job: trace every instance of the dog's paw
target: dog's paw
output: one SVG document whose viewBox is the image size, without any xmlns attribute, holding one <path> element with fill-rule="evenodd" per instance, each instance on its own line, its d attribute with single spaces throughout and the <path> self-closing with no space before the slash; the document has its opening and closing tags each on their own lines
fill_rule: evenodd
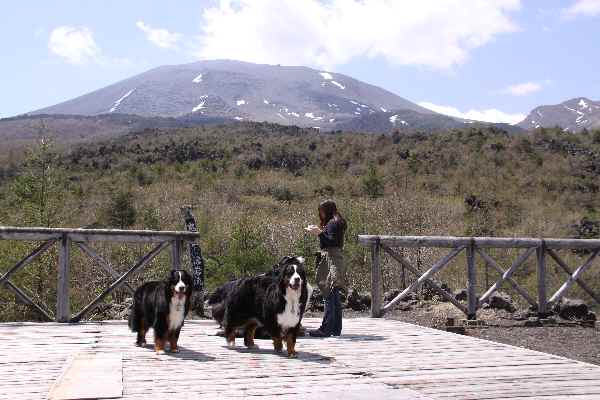
<svg viewBox="0 0 600 400">
<path fill-rule="evenodd" d="M 291 352 L 293 353 L 288 353 L 288 357 L 291 358 L 297 358 L 298 356 L 299 355 L 295 352 Z"/>
<path fill-rule="evenodd" d="M 231 348 L 235 348 L 235 341 L 228 341 L 227 344 L 228 347 Z"/>
<path fill-rule="evenodd" d="M 251 349 L 255 350 L 259 349 L 259 346 L 255 344 L 251 345 L 249 345 L 245 346 L 249 349 Z"/>
<path fill-rule="evenodd" d="M 165 351 L 163 350 L 157 350 L 156 353 L 158 355 L 164 355 L 165 353 Z"/>
<path fill-rule="evenodd" d="M 173 353 L 178 353 L 181 351 L 177 348 L 173 349 L 171 349 L 170 352 Z"/>
</svg>

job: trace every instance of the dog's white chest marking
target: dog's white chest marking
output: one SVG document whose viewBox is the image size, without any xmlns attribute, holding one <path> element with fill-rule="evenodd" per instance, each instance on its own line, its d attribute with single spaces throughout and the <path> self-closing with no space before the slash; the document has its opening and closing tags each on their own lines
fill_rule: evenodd
<svg viewBox="0 0 600 400">
<path fill-rule="evenodd" d="M 182 298 L 176 295 L 173 295 L 169 307 L 169 330 L 175 330 L 179 328 L 182 324 L 185 317 L 185 296 Z M 180 285 L 184 290 L 185 286 L 182 280 L 181 271 L 179 273 L 180 280 L 176 286 L 176 290 L 180 289 Z"/>
<path fill-rule="evenodd" d="M 286 303 L 283 313 L 277 315 L 277 321 L 280 326 L 284 329 L 295 327 L 299 323 L 300 319 L 300 301 L 301 289 L 295 290 L 289 287 L 285 289 L 286 291 L 285 297 Z M 291 279 L 293 280 L 296 277 L 300 278 L 296 271 Z M 300 282 L 300 288 L 301 286 L 303 282 Z"/>
<path fill-rule="evenodd" d="M 285 297 L 286 303 L 283 313 L 277 315 L 277 320 L 279 325 L 283 328 L 288 328 L 295 327 L 298 323 L 300 319 L 300 304 L 299 299 L 300 295 L 299 290 L 292 290 L 291 288 L 287 288 Z"/>
<path fill-rule="evenodd" d="M 185 298 L 178 298 L 177 296 L 173 296 L 170 303 L 169 308 L 169 330 L 173 330 L 177 329 L 182 325 L 185 315 L 184 316 L 185 310 Z"/>
</svg>

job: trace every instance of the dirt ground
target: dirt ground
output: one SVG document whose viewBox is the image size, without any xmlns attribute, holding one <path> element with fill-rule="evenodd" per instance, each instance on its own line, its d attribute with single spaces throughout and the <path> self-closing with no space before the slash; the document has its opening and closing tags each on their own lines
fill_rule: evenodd
<svg viewBox="0 0 600 400">
<path fill-rule="evenodd" d="M 524 327 L 523 322 L 510 319 L 510 314 L 502 311 L 486 310 L 478 311 L 478 318 L 486 322 L 486 327 L 466 328 L 466 335 L 552 354 L 593 364 L 600 365 L 600 328 L 585 327 L 564 321 L 556 326 L 534 327 Z M 423 303 L 407 311 L 396 311 L 386 314 L 385 318 L 393 319 L 428 327 L 439 329 L 444 329 L 448 317 L 465 319 L 451 304 L 445 303 L 429 304 Z M 349 310 L 344 310 L 344 318 L 361 317 L 368 316 L 368 312 L 357 312 Z M 320 317 L 321 313 L 310 313 L 311 316 Z"/>
</svg>

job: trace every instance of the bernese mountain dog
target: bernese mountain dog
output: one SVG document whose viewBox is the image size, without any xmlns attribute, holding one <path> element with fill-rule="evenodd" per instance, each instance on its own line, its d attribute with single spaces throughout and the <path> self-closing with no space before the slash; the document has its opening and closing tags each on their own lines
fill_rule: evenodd
<svg viewBox="0 0 600 400">
<path fill-rule="evenodd" d="M 190 306 L 190 300 L 192 289 L 192 276 L 184 270 L 172 270 L 168 278 L 164 281 L 151 281 L 144 284 L 135 291 L 133 304 L 129 317 L 129 326 L 132 332 L 137 332 L 136 346 L 142 346 L 146 344 L 145 335 L 151 327 L 154 331 L 154 348 L 157 354 L 164 354 L 166 342 L 169 342 L 169 350 L 175 354 L 179 351 L 177 346 L 179 335 Z"/>
<path fill-rule="evenodd" d="M 234 279 L 217 288 L 209 297 L 207 302 L 211 307 L 211 314 L 213 319 L 221 326 L 222 326 L 225 310 L 227 297 L 244 279 Z M 261 276 L 277 277 L 282 266 L 298 257 L 291 256 L 285 256 L 267 272 L 260 275 Z M 307 298 L 309 303 L 313 292 L 313 288 L 307 281 L 306 284 L 308 292 Z"/>
<path fill-rule="evenodd" d="M 279 352 L 283 351 L 283 343 L 285 339 L 288 356 L 296 357 L 295 345 L 300 325 L 309 297 L 309 292 L 304 265 L 304 257 L 284 257 L 270 272 L 253 277 L 230 282 L 222 289 L 220 296 L 226 293 L 226 297 L 220 304 L 224 306 L 221 324 L 224 329 L 228 347 L 235 347 L 236 329 L 245 328 L 244 343 L 248 348 L 257 348 L 254 342 L 255 332 L 258 327 L 262 327 L 272 338 L 275 351 Z"/>
</svg>

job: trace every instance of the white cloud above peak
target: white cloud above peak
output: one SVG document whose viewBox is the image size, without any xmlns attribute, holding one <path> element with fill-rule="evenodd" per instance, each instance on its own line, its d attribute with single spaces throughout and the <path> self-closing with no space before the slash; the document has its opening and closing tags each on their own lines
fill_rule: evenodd
<svg viewBox="0 0 600 400">
<path fill-rule="evenodd" d="M 332 0 L 325 2 L 318 0 L 222 0 L 203 12 L 202 29 L 196 54 L 203 59 L 230 58 L 259 63 L 310 65 L 328 68 L 344 64 L 358 57 L 381 57 L 394 64 L 403 65 L 419 65 L 439 69 L 448 69 L 466 62 L 471 50 L 489 43 L 498 35 L 516 31 L 517 27 L 510 14 L 520 9 L 520 0 L 472 0 L 467 7 L 462 0 L 421 0 L 417 2 L 390 0 Z"/>
<path fill-rule="evenodd" d="M 167 29 L 161 28 L 154 28 L 142 21 L 138 21 L 136 25 L 139 29 L 143 31 L 147 39 L 148 40 L 157 46 L 163 48 L 171 48 L 169 49 L 177 48 L 178 42 L 182 39 L 182 35 L 178 33 L 168 31 Z"/>
<path fill-rule="evenodd" d="M 522 83 L 511 85 L 506 88 L 501 92 L 512 95 L 517 96 L 523 96 L 531 94 L 539 91 L 543 88 L 542 84 L 535 82 L 526 82 Z"/>
<path fill-rule="evenodd" d="M 75 27 L 71 26 L 60 26 L 52 30 L 50 34 L 48 46 L 49 50 L 56 55 L 61 57 L 71 64 L 85 64 L 94 62 L 98 62 L 101 52 L 93 37 L 93 33 L 88 27 L 82 26 Z"/>
<path fill-rule="evenodd" d="M 563 16 L 569 18 L 574 18 L 578 16 L 600 16 L 600 0 L 577 0 L 570 6 L 566 8 L 562 11 Z"/>
<path fill-rule="evenodd" d="M 479 121 L 495 123 L 502 123 L 515 124 L 525 119 L 526 115 L 519 113 L 506 113 L 494 108 L 479 110 L 473 109 L 463 112 L 456 108 L 451 106 L 438 105 L 428 102 L 418 102 L 420 106 L 436 112 L 442 114 L 463 119 Z"/>
</svg>

